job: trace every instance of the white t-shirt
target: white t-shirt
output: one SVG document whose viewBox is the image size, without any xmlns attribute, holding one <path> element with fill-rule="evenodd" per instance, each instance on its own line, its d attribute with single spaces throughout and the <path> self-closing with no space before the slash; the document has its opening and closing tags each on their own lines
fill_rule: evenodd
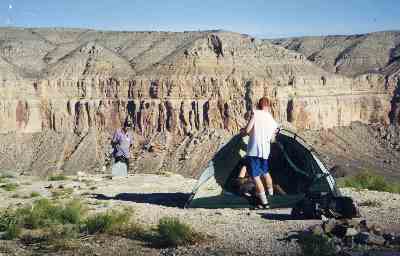
<svg viewBox="0 0 400 256">
<path fill-rule="evenodd" d="M 271 140 L 275 131 L 278 127 L 278 123 L 277 123 L 269 112 L 261 110 L 253 110 L 254 125 L 250 133 L 249 141 L 247 147 L 247 156 L 253 156 L 265 159 L 268 159 L 270 152 L 270 146 Z"/>
</svg>

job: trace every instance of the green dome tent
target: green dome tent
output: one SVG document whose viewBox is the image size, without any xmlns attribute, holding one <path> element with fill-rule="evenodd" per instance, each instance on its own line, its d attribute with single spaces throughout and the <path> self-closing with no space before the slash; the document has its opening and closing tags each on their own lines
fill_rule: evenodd
<svg viewBox="0 0 400 256">
<path fill-rule="evenodd" d="M 279 192 L 268 198 L 269 204 L 271 208 L 275 208 L 294 207 L 304 200 L 307 196 L 311 194 L 336 198 L 341 196 L 334 179 L 320 159 L 316 151 L 297 135 L 287 130 L 282 129 L 276 136 L 275 142 L 271 144 L 271 152 L 269 162 L 271 175 L 275 185 L 279 186 Z M 214 157 L 203 172 L 194 188 L 186 206 L 190 208 L 240 208 L 251 207 L 251 203 L 248 198 L 242 197 L 236 192 L 233 186 L 233 182 L 238 176 L 241 165 L 241 160 L 245 157 L 248 138 L 236 135 L 216 153 Z"/>
</svg>

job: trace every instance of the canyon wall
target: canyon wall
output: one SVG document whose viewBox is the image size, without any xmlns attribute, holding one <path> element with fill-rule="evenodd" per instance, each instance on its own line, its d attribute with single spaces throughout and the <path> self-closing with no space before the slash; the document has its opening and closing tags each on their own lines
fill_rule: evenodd
<svg viewBox="0 0 400 256">
<path fill-rule="evenodd" d="M 258 98 L 265 95 L 273 99 L 272 111 L 276 119 L 284 126 L 297 130 L 318 130 L 349 125 L 353 122 L 388 124 L 393 110 L 392 97 L 397 83 L 388 83 L 386 75 L 369 73 L 353 77 L 347 77 L 331 73 L 315 65 L 302 54 L 241 34 L 219 31 L 173 33 L 163 32 L 99 32 L 90 30 L 40 29 L 0 29 L 0 33 L 6 39 L 1 43 L 0 74 L 0 135 L 1 149 L 0 168 L 45 175 L 55 171 L 73 172 L 103 170 L 109 150 L 109 140 L 112 132 L 128 119 L 133 123 L 132 132 L 135 138 L 135 149 L 132 156 L 134 170 L 156 172 L 162 170 L 182 172 L 191 176 L 208 161 L 217 147 L 245 124 L 244 115 L 253 108 Z M 202 154 L 200 160 L 194 156 Z"/>
</svg>

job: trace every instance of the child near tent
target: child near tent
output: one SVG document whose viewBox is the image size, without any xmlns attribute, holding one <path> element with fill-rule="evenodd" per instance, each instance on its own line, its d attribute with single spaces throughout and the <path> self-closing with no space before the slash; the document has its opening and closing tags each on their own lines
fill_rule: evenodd
<svg viewBox="0 0 400 256">
<path fill-rule="evenodd" d="M 253 110 L 253 114 L 247 125 L 241 131 L 242 134 L 248 134 L 250 137 L 247 149 L 247 158 L 249 162 L 249 173 L 256 185 L 256 194 L 263 207 L 266 207 L 268 203 L 266 194 L 265 193 L 265 187 L 268 187 L 268 194 L 272 195 L 273 193 L 272 179 L 268 172 L 268 160 L 270 152 L 270 143 L 278 127 L 277 123 L 274 119 L 269 111 L 270 103 L 269 99 L 263 96 L 258 103 L 258 109 Z"/>
<path fill-rule="evenodd" d="M 240 172 L 238 176 L 234 181 L 233 183 L 233 187 L 234 191 L 241 196 L 248 198 L 253 198 L 255 195 L 255 186 L 254 182 L 248 174 L 247 169 L 247 159 L 245 158 L 240 161 L 239 165 L 241 166 Z"/>
</svg>

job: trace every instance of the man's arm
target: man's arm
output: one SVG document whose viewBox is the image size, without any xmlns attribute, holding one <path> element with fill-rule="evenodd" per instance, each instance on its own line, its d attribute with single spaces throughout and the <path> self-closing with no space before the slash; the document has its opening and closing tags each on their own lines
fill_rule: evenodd
<svg viewBox="0 0 400 256">
<path fill-rule="evenodd" d="M 271 139 L 271 142 L 275 142 L 277 134 L 279 133 L 280 129 L 280 124 L 275 121 L 276 120 L 272 119 L 273 131 Z"/>
<path fill-rule="evenodd" d="M 118 145 L 119 143 L 119 134 L 118 129 L 114 134 L 112 139 L 111 141 L 111 145 L 114 146 Z"/>
<path fill-rule="evenodd" d="M 241 133 L 242 135 L 246 135 L 250 134 L 250 133 L 254 126 L 255 121 L 254 117 L 254 113 L 251 118 L 245 127 L 241 129 Z"/>
</svg>

